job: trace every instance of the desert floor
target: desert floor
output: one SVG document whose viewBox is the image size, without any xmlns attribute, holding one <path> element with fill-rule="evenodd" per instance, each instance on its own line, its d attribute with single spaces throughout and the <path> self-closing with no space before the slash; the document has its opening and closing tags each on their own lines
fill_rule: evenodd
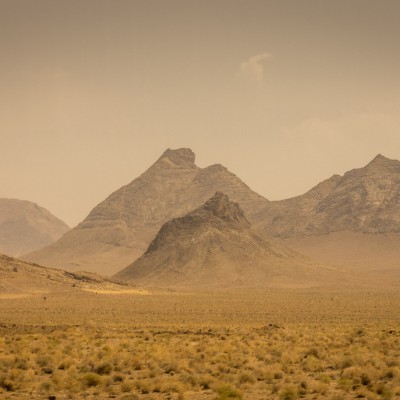
<svg viewBox="0 0 400 400">
<path fill-rule="evenodd" d="M 349 399 L 354 398 L 377 399 L 400 399 L 400 290 L 393 288 L 389 290 L 267 290 L 262 292 L 206 293 L 151 292 L 145 293 L 62 291 L 55 293 L 35 293 L 24 297 L 4 296 L 0 299 L 0 399 L 153 399 L 232 399 Z"/>
</svg>

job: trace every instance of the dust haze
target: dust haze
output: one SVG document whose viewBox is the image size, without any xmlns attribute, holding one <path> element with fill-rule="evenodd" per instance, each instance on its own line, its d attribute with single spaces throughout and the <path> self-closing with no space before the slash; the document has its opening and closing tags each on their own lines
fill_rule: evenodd
<svg viewBox="0 0 400 400">
<path fill-rule="evenodd" d="M 400 68 L 400 2 L 390 0 L 304 1 L 270 0 L 229 1 L 139 0 L 1 0 L 0 5 L 0 149 L 0 398 L 7 400 L 44 399 L 195 400 L 400 399 L 399 339 L 400 335 L 400 89 L 398 75 Z"/>
</svg>

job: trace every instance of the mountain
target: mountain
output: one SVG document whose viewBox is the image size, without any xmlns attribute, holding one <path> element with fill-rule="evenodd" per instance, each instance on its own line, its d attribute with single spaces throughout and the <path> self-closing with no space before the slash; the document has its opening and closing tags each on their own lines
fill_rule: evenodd
<svg viewBox="0 0 400 400">
<path fill-rule="evenodd" d="M 115 278 L 154 287 L 196 289 L 207 289 L 265 287 L 305 287 L 325 285 L 345 280 L 342 274 L 333 270 L 317 265 L 309 259 L 287 248 L 270 242 L 253 230 L 239 205 L 230 201 L 227 195 L 218 192 L 200 207 L 182 217 L 173 219 L 164 224 L 148 248 L 145 254 L 130 265 L 115 275 Z"/>
<path fill-rule="evenodd" d="M 114 292 L 121 292 L 132 291 L 137 288 L 122 282 L 117 282 L 92 273 L 81 272 L 77 273 L 43 267 L 36 264 L 28 263 L 15 258 L 0 254 L 0 299 L 38 295 L 43 295 L 49 293 L 71 293 L 76 295 L 79 291 Z"/>
<path fill-rule="evenodd" d="M 270 202 L 258 215 L 262 223 L 264 231 L 273 236 L 281 238 L 303 237 L 341 231 L 350 231 L 363 233 L 384 234 L 395 232 L 400 234 L 400 161 L 387 159 L 380 154 L 365 167 L 349 171 L 342 176 L 336 175 L 318 185 L 303 195 L 286 200 Z"/>
<path fill-rule="evenodd" d="M 26 201 L 14 199 L 6 199 L 2 198 L 0 201 L 0 252 L 14 256 L 18 256 L 36 250 L 53 242 L 60 238 L 69 228 L 65 223 L 51 214 L 50 212 L 36 204 Z"/>
<path fill-rule="evenodd" d="M 182 148 L 177 150 L 167 149 L 152 166 L 134 181 L 116 191 L 92 210 L 88 217 L 56 242 L 38 251 L 28 255 L 23 258 L 44 265 L 60 267 L 71 270 L 83 270 L 94 271 L 108 275 L 115 273 L 143 254 L 149 244 L 163 224 L 169 220 L 186 214 L 202 204 L 218 190 L 222 191 L 240 204 L 251 222 L 257 223 L 256 214 L 270 202 L 254 192 L 235 175 L 219 164 L 201 168 L 195 164 L 195 155 L 190 149 Z"/>
<path fill-rule="evenodd" d="M 219 164 L 200 169 L 195 163 L 195 154 L 189 149 L 168 150 L 146 171 L 127 185 L 116 191 L 92 210 L 86 219 L 54 243 L 24 257 L 30 261 L 71 270 L 87 270 L 111 275 L 141 256 L 164 223 L 174 218 L 180 217 L 200 206 L 217 191 L 224 192 L 234 201 L 240 204 L 252 226 L 275 240 L 282 241 L 288 246 L 323 263 L 329 263 L 352 268 L 367 268 L 372 270 L 400 268 L 397 261 L 400 257 L 400 162 L 379 155 L 365 167 L 352 170 L 342 176 L 335 175 L 319 184 L 303 195 L 280 201 L 269 201 L 254 192 L 236 176 Z M 390 234 L 390 240 L 384 240 Z"/>
<path fill-rule="evenodd" d="M 400 281 L 400 160 L 391 160 L 379 154 L 363 168 L 353 169 L 342 176 L 336 175 L 318 185 L 303 195 L 286 200 L 270 202 L 257 216 L 263 221 L 263 228 L 265 233 L 276 239 L 282 239 L 286 245 L 321 262 L 333 264 L 363 273 L 368 272 L 395 277 Z"/>
</svg>

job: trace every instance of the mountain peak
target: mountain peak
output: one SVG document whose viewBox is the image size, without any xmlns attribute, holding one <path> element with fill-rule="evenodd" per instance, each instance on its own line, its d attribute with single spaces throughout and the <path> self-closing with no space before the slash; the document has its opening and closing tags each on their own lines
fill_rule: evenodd
<svg viewBox="0 0 400 400">
<path fill-rule="evenodd" d="M 389 164 L 392 160 L 386 157 L 381 154 L 379 154 L 366 166 L 377 165 L 381 165 L 385 164 L 389 162 Z"/>
<path fill-rule="evenodd" d="M 227 195 L 219 191 L 217 191 L 213 197 L 212 197 L 198 209 L 188 215 L 196 215 L 205 211 L 212 214 L 214 216 L 225 221 L 230 222 L 238 223 L 243 226 L 248 227 L 250 226 L 250 224 L 244 214 L 244 213 L 238 204 L 230 201 Z"/>
<path fill-rule="evenodd" d="M 186 148 L 172 149 L 168 148 L 161 156 L 158 160 L 159 161 L 163 160 L 168 159 L 177 165 L 195 166 L 195 154 L 190 148 Z"/>
</svg>

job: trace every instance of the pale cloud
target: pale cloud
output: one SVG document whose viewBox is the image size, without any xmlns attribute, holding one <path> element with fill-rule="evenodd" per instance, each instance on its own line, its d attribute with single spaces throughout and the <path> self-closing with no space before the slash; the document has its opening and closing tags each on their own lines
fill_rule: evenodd
<svg viewBox="0 0 400 400">
<path fill-rule="evenodd" d="M 238 76 L 258 85 L 262 85 L 264 82 L 264 66 L 266 60 L 272 57 L 270 53 L 262 53 L 251 57 L 244 61 L 240 65 L 240 71 Z"/>
</svg>

